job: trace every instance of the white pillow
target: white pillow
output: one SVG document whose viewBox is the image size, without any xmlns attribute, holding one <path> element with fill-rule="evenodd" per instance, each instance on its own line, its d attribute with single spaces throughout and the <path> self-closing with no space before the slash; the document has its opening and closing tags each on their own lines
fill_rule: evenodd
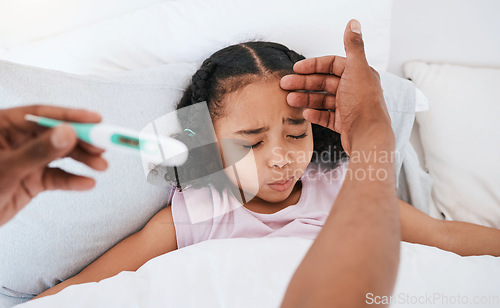
<svg viewBox="0 0 500 308">
<path fill-rule="evenodd" d="M 405 74 L 422 90 L 429 100 L 429 111 L 416 113 L 416 119 L 419 125 L 421 138 L 425 156 L 426 167 L 434 180 L 432 199 L 436 208 L 449 220 L 466 221 L 500 228 L 500 161 L 500 123 L 498 119 L 500 112 L 498 89 L 500 82 L 500 69 L 476 68 L 445 64 L 428 64 L 416 61 L 404 64 Z"/>
<path fill-rule="evenodd" d="M 416 93 L 416 105 L 415 112 L 419 112 L 426 111 L 429 109 L 429 105 L 427 97 L 426 97 L 420 89 L 416 88 L 415 87 Z"/>
<path fill-rule="evenodd" d="M 155 66 L 167 63 L 186 62 L 200 62 L 217 50 L 234 43 L 255 39 L 279 42 L 309 57 L 331 54 L 344 55 L 343 34 L 346 24 L 350 19 L 355 18 L 361 21 L 369 64 L 379 70 L 385 70 L 388 64 L 392 0 L 365 1 L 361 0 L 315 0 L 307 1 L 273 0 L 236 1 L 232 0 L 187 0 L 183 1 L 169 1 L 146 8 L 124 16 L 95 24 L 60 36 L 12 50 L 2 55 L 5 60 L 81 74 L 118 70 L 128 70 Z"/>
<path fill-rule="evenodd" d="M 53 164 L 74 173 L 95 177 L 97 184 L 93 190 L 85 192 L 50 191 L 40 194 L 16 216 L 0 229 L 0 307 L 6 307 L 26 300 L 63 280 L 74 275 L 122 239 L 141 229 L 153 215 L 168 203 L 170 187 L 152 185 L 146 181 L 141 158 L 110 151 L 104 154 L 110 165 L 106 172 L 96 172 L 77 162 L 67 159 L 58 161 Z M 87 76 L 62 73 L 0 61 L 0 108 L 4 108 L 39 103 L 91 109 L 101 113 L 105 122 L 139 130 L 160 116 L 173 110 L 196 66 L 191 64 L 170 64 L 151 70 L 117 73 L 112 76 Z"/>
</svg>

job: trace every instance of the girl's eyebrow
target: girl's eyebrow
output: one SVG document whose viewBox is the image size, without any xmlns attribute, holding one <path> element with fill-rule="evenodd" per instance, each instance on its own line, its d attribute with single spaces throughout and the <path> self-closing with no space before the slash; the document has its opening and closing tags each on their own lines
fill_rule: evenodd
<svg viewBox="0 0 500 308">
<path fill-rule="evenodd" d="M 263 127 L 256 129 L 240 130 L 234 133 L 234 134 L 247 136 L 256 135 L 265 132 L 269 130 L 269 127 L 265 126 L 267 127 Z"/>
<path fill-rule="evenodd" d="M 283 123 L 284 123 L 292 125 L 300 125 L 304 124 L 306 120 L 304 118 L 296 119 L 291 118 L 287 118 L 286 121 L 284 118 Z"/>
<path fill-rule="evenodd" d="M 236 131 L 234 134 L 249 136 L 256 135 L 265 132 L 269 130 L 268 126 L 264 127 L 262 127 L 255 129 L 245 129 Z M 283 123 L 285 124 L 294 125 L 301 125 L 305 123 L 307 121 L 303 118 L 297 119 L 290 118 L 286 118 L 288 119 L 283 119 Z"/>
</svg>

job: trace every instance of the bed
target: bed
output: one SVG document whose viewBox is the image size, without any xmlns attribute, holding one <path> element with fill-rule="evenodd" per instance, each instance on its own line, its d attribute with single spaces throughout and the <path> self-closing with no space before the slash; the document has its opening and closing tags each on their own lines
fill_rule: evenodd
<svg viewBox="0 0 500 308">
<path fill-rule="evenodd" d="M 500 166 L 497 159 L 500 152 L 500 131 L 495 116 L 500 114 L 500 106 L 495 90 L 500 81 L 500 39 L 495 34 L 500 25 L 495 15 L 500 6 L 496 1 L 411 1 L 407 0 L 353 1 L 285 1 L 175 0 L 74 1 L 63 4 L 50 0 L 42 6 L 32 1 L 30 10 L 2 2 L 0 13 L 0 108 L 40 102 L 99 110 L 108 122 L 140 129 L 173 109 L 189 77 L 204 58 L 223 46 L 244 40 L 263 39 L 281 42 L 309 57 L 343 53 L 342 34 L 348 19 L 361 20 L 369 63 L 386 76 L 399 79 L 383 90 L 390 96 L 411 79 L 414 90 L 413 111 L 407 135 L 422 173 L 412 181 L 428 185 L 429 189 L 414 190 L 426 195 L 405 196 L 429 206 L 421 209 L 436 218 L 467 221 L 500 228 Z M 125 272 L 100 282 L 69 287 L 57 295 L 30 302 L 30 298 L 51 286 L 74 275 L 122 239 L 141 229 L 156 212 L 165 206 L 169 196 L 169 187 L 153 175 L 150 168 L 135 158 L 108 153 L 109 171 L 101 174 L 68 160 L 61 160 L 53 164 L 74 172 L 95 177 L 99 185 L 89 193 L 48 192 L 41 195 L 0 230 L 0 307 L 65 307 L 111 306 L 120 307 L 278 307 L 289 280 L 312 241 L 298 238 L 236 239 L 207 241 L 152 259 L 136 272 Z M 431 247 L 401 242 L 401 264 L 393 298 L 377 298 L 376 294 L 366 294 L 367 305 L 388 301 L 395 307 L 500 307 L 500 258 L 488 256 L 463 257 Z M 168 130 L 170 123 L 154 122 Z"/>
</svg>

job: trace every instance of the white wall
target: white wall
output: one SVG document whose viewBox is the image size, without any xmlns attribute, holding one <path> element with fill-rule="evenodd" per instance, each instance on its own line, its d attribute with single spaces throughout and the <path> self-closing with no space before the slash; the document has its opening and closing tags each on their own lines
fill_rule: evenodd
<svg viewBox="0 0 500 308">
<path fill-rule="evenodd" d="M 402 64 L 409 60 L 423 60 L 431 62 L 443 62 L 476 66 L 500 67 L 500 1 L 496 0 L 394 0 L 392 23 L 391 57 L 388 70 L 402 76 Z"/>
</svg>

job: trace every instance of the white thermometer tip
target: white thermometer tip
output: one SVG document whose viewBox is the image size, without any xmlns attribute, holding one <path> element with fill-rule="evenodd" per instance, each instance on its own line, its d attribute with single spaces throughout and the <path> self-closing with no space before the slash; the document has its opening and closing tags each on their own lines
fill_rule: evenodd
<svg viewBox="0 0 500 308">
<path fill-rule="evenodd" d="M 37 122 L 39 121 L 40 117 L 30 114 L 26 114 L 25 117 L 25 119 L 26 121 Z"/>
</svg>

